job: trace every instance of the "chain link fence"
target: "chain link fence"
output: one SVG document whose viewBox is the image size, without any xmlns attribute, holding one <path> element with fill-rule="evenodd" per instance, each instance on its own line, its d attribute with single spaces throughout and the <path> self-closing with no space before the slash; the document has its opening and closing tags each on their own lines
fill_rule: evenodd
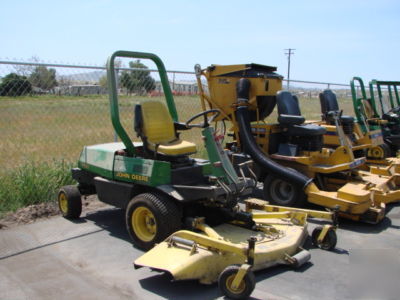
<svg viewBox="0 0 400 300">
<path fill-rule="evenodd" d="M 105 66 L 92 66 L 57 64 L 0 60 L 0 162 L 3 172 L 32 161 L 63 160 L 69 162 L 76 161 L 83 145 L 112 142 L 116 139 L 110 120 L 106 72 Z M 134 104 L 149 100 L 164 101 L 163 91 L 156 67 L 148 60 L 117 60 L 121 122 L 131 137 L 137 141 L 137 136 L 133 129 L 134 112 Z M 327 88 L 333 89 L 337 94 L 343 108 L 348 114 L 352 114 L 351 94 L 349 85 L 291 80 L 289 89 L 300 97 L 303 113 L 307 118 L 318 119 L 320 115 L 318 95 L 323 90 Z M 193 72 L 168 71 L 169 82 L 174 95 L 180 122 L 201 111 L 197 83 Z M 205 156 L 202 144 L 200 129 L 193 129 L 182 133 L 181 138 L 197 143 L 199 150 L 198 156 Z M 276 114 L 272 114 L 269 119 L 276 122 Z M 288 87 L 284 81 L 284 88 Z"/>
</svg>

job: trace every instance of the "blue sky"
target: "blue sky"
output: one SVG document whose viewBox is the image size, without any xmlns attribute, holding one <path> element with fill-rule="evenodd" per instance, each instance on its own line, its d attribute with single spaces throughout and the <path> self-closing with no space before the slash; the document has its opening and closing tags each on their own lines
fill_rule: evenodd
<svg viewBox="0 0 400 300">
<path fill-rule="evenodd" d="M 0 59 L 27 59 L 36 55 L 42 60 L 52 62 L 94 64 L 101 65 L 113 51 L 121 49 L 156 53 L 163 59 L 167 69 L 192 71 L 195 62 L 205 66 L 217 64 L 257 63 L 278 66 L 278 72 L 286 77 L 287 59 L 284 53 L 284 48 L 296 48 L 292 61 L 291 78 L 296 79 L 348 83 L 352 76 L 361 76 L 367 81 L 374 78 L 382 80 L 400 80 L 400 1 L 391 0 L 365 1 L 340 0 L 332 1 L 243 1 L 216 1 L 168 1 L 154 0 L 148 1 L 102 0 L 34 1 L 15 0 L 0 2 Z"/>
</svg>

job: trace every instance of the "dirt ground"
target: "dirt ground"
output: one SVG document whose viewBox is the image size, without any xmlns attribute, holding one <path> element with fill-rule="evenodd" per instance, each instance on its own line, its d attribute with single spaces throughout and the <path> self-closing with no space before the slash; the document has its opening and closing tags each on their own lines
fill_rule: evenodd
<svg viewBox="0 0 400 300">
<path fill-rule="evenodd" d="M 48 202 L 39 204 L 32 205 L 19 209 L 15 212 L 7 213 L 4 217 L 0 219 L 0 229 L 8 228 L 23 224 L 29 224 L 34 222 L 39 219 L 49 218 L 53 216 L 60 215 L 60 213 L 57 202 Z M 86 198 L 82 197 L 82 213 L 85 213 L 107 206 L 107 205 L 99 201 L 96 196 L 90 196 Z"/>
</svg>

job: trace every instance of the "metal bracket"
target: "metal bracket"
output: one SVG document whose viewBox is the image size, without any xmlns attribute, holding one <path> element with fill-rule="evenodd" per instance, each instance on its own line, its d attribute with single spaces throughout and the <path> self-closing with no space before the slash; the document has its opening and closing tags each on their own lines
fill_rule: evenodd
<svg viewBox="0 0 400 300">
<path fill-rule="evenodd" d="M 252 266 L 248 264 L 242 264 L 240 267 L 240 268 L 233 281 L 232 280 L 231 288 L 235 290 L 238 289 L 238 288 L 244 277 L 250 269 Z"/>
<path fill-rule="evenodd" d="M 328 232 L 332 227 L 333 229 L 332 225 L 325 224 L 327 225 L 324 225 L 319 235 L 317 241 L 319 242 L 317 243 L 322 243 L 326 236 Z"/>
</svg>

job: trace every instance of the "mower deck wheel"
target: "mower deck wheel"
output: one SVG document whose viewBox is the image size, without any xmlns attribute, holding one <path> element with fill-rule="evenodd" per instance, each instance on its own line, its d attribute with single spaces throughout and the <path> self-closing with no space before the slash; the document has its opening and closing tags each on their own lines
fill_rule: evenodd
<svg viewBox="0 0 400 300">
<path fill-rule="evenodd" d="M 236 289 L 231 286 L 240 268 L 240 265 L 232 265 L 225 268 L 220 275 L 218 279 L 218 285 L 221 291 L 224 295 L 230 299 L 244 299 L 248 298 L 253 291 L 255 287 L 255 277 L 253 272 L 248 270 L 240 284 Z"/>
<path fill-rule="evenodd" d="M 318 238 L 323 229 L 323 227 L 322 226 L 318 226 L 313 230 L 311 238 L 312 240 L 312 244 L 317 247 L 324 250 L 333 250 L 336 246 L 337 242 L 337 238 L 336 231 L 332 228 L 329 229 L 325 237 L 322 242 L 318 242 Z"/>
</svg>

